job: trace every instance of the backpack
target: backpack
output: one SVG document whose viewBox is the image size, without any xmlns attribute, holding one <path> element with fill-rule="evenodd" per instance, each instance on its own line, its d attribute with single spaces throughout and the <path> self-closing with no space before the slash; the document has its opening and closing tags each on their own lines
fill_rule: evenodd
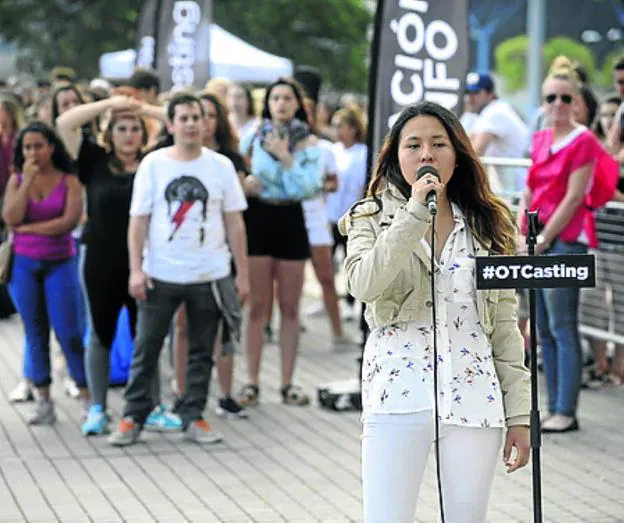
<svg viewBox="0 0 624 523">
<path fill-rule="evenodd" d="M 620 165 L 599 142 L 597 143 L 596 150 L 596 160 L 590 189 L 586 197 L 586 205 L 591 211 L 595 211 L 601 208 L 613 199 L 618 185 L 620 174 Z"/>
<path fill-rule="evenodd" d="M 125 306 L 121 311 L 118 319 L 115 337 L 113 343 L 110 354 L 110 386 L 125 386 L 129 377 L 129 370 L 131 362 L 134 345 L 130 328 L 129 314 Z"/>
</svg>

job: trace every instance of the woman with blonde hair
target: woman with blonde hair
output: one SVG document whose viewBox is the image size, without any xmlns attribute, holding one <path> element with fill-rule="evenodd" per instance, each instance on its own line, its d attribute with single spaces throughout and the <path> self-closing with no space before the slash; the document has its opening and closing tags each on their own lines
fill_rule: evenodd
<svg viewBox="0 0 624 523">
<path fill-rule="evenodd" d="M 597 246 L 594 216 L 586 203 L 586 195 L 590 186 L 596 159 L 602 148 L 590 129 L 575 122 L 576 107 L 581 103 L 579 82 L 571 62 L 565 57 L 558 57 L 553 63 L 542 87 L 545 114 L 550 126 L 533 134 L 531 153 L 533 163 L 528 175 L 526 188 L 518 210 L 518 223 L 523 235 L 528 233 L 524 209 L 537 210 L 539 214 L 540 230 L 537 240 L 536 254 L 554 255 L 586 253 L 588 248 Z M 542 431 L 559 433 L 578 430 L 579 426 L 576 416 L 581 381 L 582 357 L 578 320 L 579 288 L 537 289 L 537 329 L 543 356 L 548 396 L 548 413 L 542 423 Z M 519 249 L 524 250 L 524 237 L 519 237 Z"/>
<path fill-rule="evenodd" d="M 332 228 L 334 241 L 333 256 L 340 246 L 346 251 L 346 238 L 341 235 L 338 229 L 338 221 L 353 204 L 364 196 L 367 172 L 367 164 L 368 148 L 364 142 L 366 138 L 366 127 L 364 121 L 364 116 L 360 108 L 356 105 L 340 109 L 335 113 L 332 119 L 332 126 L 336 133 L 337 142 L 333 146 L 333 153 L 335 161 L 338 187 L 337 191 L 327 195 L 327 212 Z M 350 320 L 355 319 L 354 310 L 355 299 L 347 292 L 345 312 L 345 319 Z"/>
<path fill-rule="evenodd" d="M 230 80 L 224 77 L 216 77 L 209 80 L 205 85 L 204 92 L 216 95 L 221 103 L 225 106 L 227 99 L 227 93 L 229 88 L 232 83 Z"/>
<path fill-rule="evenodd" d="M 337 175 L 332 143 L 320 137 L 316 125 L 316 109 L 314 101 L 309 98 L 304 98 L 304 105 L 309 118 L 308 122 L 313 132 L 318 137 L 318 145 L 322 153 L 324 191 L 315 197 L 302 202 L 311 253 L 311 261 L 321 288 L 325 310 L 328 315 L 333 336 L 332 350 L 344 350 L 354 345 L 354 341 L 344 334 L 341 320 L 335 283 L 335 271 L 333 261 L 333 248 L 334 242 L 330 223 L 327 215 L 326 202 L 327 195 L 337 191 Z"/>
</svg>

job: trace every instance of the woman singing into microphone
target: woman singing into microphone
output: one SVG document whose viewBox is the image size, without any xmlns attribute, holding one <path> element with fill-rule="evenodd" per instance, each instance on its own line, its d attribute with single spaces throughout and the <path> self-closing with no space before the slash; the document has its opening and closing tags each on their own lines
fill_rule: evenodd
<svg viewBox="0 0 624 523">
<path fill-rule="evenodd" d="M 476 291 L 474 257 L 515 252 L 515 227 L 509 208 L 491 192 L 485 172 L 456 116 L 435 103 L 424 102 L 405 108 L 386 138 L 369 189 L 369 198 L 355 204 L 339 223 L 342 233 L 348 235 L 346 269 L 348 291 L 366 304 L 366 319 L 372 331 L 365 346 L 362 382 L 363 404 L 362 466 L 364 511 L 366 522 L 412 522 L 427 458 L 434 439 L 433 346 L 432 311 L 434 298 L 437 314 L 438 387 L 440 470 L 446 520 L 453 523 L 485 521 L 488 501 L 505 428 L 507 433 L 502 457 L 509 473 L 527 464 L 529 456 L 530 379 L 524 360 L 523 340 L 516 322 L 516 298 L 513 290 Z M 431 189 L 436 193 L 438 210 L 435 231 L 436 296 L 431 297 L 431 219 L 425 203 Z M 429 173 L 417 179 L 417 174 L 424 166 Z"/>
</svg>

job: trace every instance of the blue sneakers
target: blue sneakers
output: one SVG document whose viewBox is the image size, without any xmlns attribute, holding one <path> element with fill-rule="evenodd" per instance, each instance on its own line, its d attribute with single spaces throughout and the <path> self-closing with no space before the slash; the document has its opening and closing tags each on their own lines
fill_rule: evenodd
<svg viewBox="0 0 624 523">
<path fill-rule="evenodd" d="M 176 414 L 166 409 L 166 408 L 162 403 L 152 411 L 145 422 L 144 429 L 148 431 L 157 432 L 171 432 L 182 431 L 183 425 L 181 418 Z"/>
<path fill-rule="evenodd" d="M 84 436 L 95 435 L 100 435 L 107 434 L 109 431 L 108 427 L 109 423 L 109 418 L 101 405 L 91 405 L 87 413 L 86 419 L 82 426 L 82 431 Z"/>
</svg>

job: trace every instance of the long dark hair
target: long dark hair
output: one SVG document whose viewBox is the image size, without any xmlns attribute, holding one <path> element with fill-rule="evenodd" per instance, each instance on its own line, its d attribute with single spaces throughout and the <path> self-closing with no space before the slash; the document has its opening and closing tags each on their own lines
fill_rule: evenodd
<svg viewBox="0 0 624 523">
<path fill-rule="evenodd" d="M 600 115 L 598 114 L 596 117 L 593 128 L 594 132 L 599 139 L 604 140 L 606 137 L 606 130 L 602 127 Z M 614 105 L 618 107 L 621 105 L 622 101 L 621 97 L 617 94 L 613 93 L 615 94 L 611 94 L 600 103 L 600 107 L 605 104 Z"/>
<path fill-rule="evenodd" d="M 456 155 L 456 167 L 453 175 L 445 187 L 449 201 L 457 204 L 461 209 L 473 234 L 481 244 L 490 244 L 490 250 L 497 254 L 512 254 L 515 250 L 515 227 L 511 212 L 503 200 L 495 195 L 490 187 L 486 173 L 476 154 L 462 125 L 453 113 L 439 105 L 431 102 L 421 102 L 404 108 L 386 137 L 374 170 L 373 176 L 368 189 L 368 195 L 381 207 L 380 196 L 385 183 L 394 185 L 407 200 L 411 195 L 411 188 L 401 173 L 398 157 L 398 147 L 402 131 L 407 122 L 418 116 L 427 116 L 436 118 L 446 130 Z"/>
<path fill-rule="evenodd" d="M 590 128 L 594 123 L 596 116 L 598 108 L 598 102 L 596 97 L 593 92 L 589 87 L 582 85 L 579 89 L 580 96 L 581 96 L 587 108 L 588 118 L 588 122 L 578 122 Z"/>
<path fill-rule="evenodd" d="M 83 96 L 77 87 L 71 83 L 59 85 L 54 91 L 52 97 L 52 120 L 56 126 L 56 120 L 59 116 L 58 94 L 65 91 L 73 91 L 76 95 L 81 104 L 85 103 Z"/>
<path fill-rule="evenodd" d="M 278 86 L 283 85 L 290 87 L 293 91 L 299 106 L 294 117 L 304 123 L 309 122 L 303 101 L 303 90 L 299 83 L 296 80 L 288 78 L 280 77 L 280 78 L 268 86 L 266 92 L 263 105 L 262 116 L 263 119 L 272 119 L 269 108 L 269 101 L 270 95 L 273 89 Z"/>
<path fill-rule="evenodd" d="M 55 131 L 42 121 L 33 121 L 21 130 L 16 140 L 13 158 L 13 165 L 15 172 L 21 172 L 25 159 L 23 153 L 23 144 L 24 136 L 28 133 L 38 133 L 42 135 L 48 143 L 54 146 L 54 150 L 52 156 L 51 161 L 55 168 L 60 171 L 65 173 L 69 173 L 73 171 L 73 163 L 69 154 L 66 149 L 64 144 Z"/>
<path fill-rule="evenodd" d="M 202 92 L 199 99 L 209 101 L 215 108 L 217 115 L 217 123 L 215 135 L 215 140 L 220 149 L 225 152 L 238 152 L 238 139 L 232 128 L 231 124 L 227 115 L 227 110 L 214 93 Z"/>
<path fill-rule="evenodd" d="M 227 90 L 237 87 L 243 90 L 248 104 L 247 113 L 248 118 L 254 118 L 255 116 L 254 104 L 252 95 L 251 90 L 246 84 L 240 83 L 231 83 Z"/>
<path fill-rule="evenodd" d="M 52 123 L 56 128 L 56 121 L 59 116 L 58 94 L 65 91 L 73 91 L 76 95 L 81 105 L 84 104 L 85 100 L 83 95 L 75 84 L 71 83 L 65 83 L 58 86 L 54 91 L 52 95 L 52 102 L 51 106 L 52 118 Z M 83 138 L 89 138 L 87 137 L 95 138 L 98 133 L 98 127 L 100 119 L 99 114 L 94 120 L 82 126 Z"/>
</svg>

